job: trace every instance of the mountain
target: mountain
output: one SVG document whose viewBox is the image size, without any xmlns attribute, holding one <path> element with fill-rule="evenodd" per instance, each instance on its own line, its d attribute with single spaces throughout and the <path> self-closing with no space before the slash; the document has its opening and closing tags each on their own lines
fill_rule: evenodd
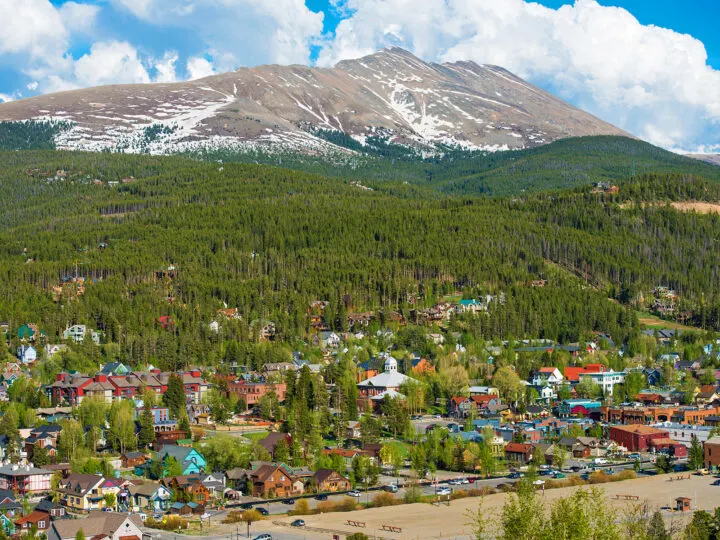
<svg viewBox="0 0 720 540">
<path fill-rule="evenodd" d="M 591 135 L 627 135 L 620 130 L 526 82 L 501 67 L 465 62 L 439 64 L 427 63 L 399 48 L 390 48 L 360 59 L 343 61 L 330 69 L 272 65 L 247 68 L 194 81 L 166 84 L 120 85 L 90 88 L 40 96 L 0 105 L 0 120 L 12 121 L 51 119 L 70 123 L 54 137 L 56 148 L 161 153 L 217 149 L 299 151 L 312 155 L 329 151 L 350 154 L 354 151 L 338 146 L 317 135 L 322 132 L 344 133 L 362 144 L 369 138 L 423 148 L 444 145 L 490 150 L 532 148 L 563 138 Z"/>
<path fill-rule="evenodd" d="M 686 154 L 688 157 L 709 163 L 715 165 L 720 166 L 720 154 Z"/>
</svg>

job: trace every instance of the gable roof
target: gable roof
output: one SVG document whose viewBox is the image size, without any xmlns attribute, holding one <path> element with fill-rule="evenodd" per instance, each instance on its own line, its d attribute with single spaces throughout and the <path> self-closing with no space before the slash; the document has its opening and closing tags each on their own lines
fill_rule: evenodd
<svg viewBox="0 0 720 540">
<path fill-rule="evenodd" d="M 77 520 L 66 519 L 53 522 L 52 527 L 60 538 L 74 538 L 81 528 L 87 538 L 111 536 L 128 520 L 139 529 L 143 526 L 139 516 L 135 514 L 130 515 L 121 513 L 96 511 L 90 513 L 87 517 Z"/>
<path fill-rule="evenodd" d="M 533 445 L 520 443 L 510 442 L 504 448 L 505 452 L 518 453 L 527 454 L 533 452 Z"/>
</svg>

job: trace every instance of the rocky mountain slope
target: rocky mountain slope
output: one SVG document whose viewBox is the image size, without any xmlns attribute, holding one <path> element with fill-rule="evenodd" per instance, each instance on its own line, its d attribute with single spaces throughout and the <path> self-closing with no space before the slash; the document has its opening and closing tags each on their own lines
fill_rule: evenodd
<svg viewBox="0 0 720 540">
<path fill-rule="evenodd" d="M 562 138 L 589 135 L 627 135 L 622 131 L 533 86 L 500 67 L 466 62 L 429 64 L 401 49 L 391 48 L 357 60 L 342 61 L 331 69 L 272 65 L 247 68 L 194 81 L 168 84 L 122 85 L 91 88 L 40 96 L 0 105 L 0 119 L 13 121 L 47 119 L 68 121 L 71 126 L 56 137 L 57 148 L 162 153 L 210 148 L 287 150 L 314 153 L 329 151 L 348 152 L 317 136 L 318 130 L 342 131 L 362 143 L 375 135 L 396 143 L 427 147 L 444 144 L 491 151 L 535 147 Z"/>
<path fill-rule="evenodd" d="M 689 157 L 715 165 L 720 166 L 720 154 L 687 154 L 687 157 Z"/>
</svg>

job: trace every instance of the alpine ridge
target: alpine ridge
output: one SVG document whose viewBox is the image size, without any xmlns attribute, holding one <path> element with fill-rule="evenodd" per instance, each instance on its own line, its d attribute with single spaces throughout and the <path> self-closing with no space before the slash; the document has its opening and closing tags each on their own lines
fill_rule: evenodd
<svg viewBox="0 0 720 540">
<path fill-rule="evenodd" d="M 67 122 L 67 127 L 56 136 L 55 145 L 60 149 L 163 154 L 217 148 L 244 150 L 287 151 L 321 154 L 325 152 L 350 153 L 317 135 L 323 131 L 343 132 L 363 145 L 368 137 L 378 137 L 390 142 L 429 150 L 441 145 L 490 151 L 531 148 L 564 138 L 591 135 L 628 135 L 621 130 L 528 83 L 501 67 L 464 61 L 440 64 L 428 63 L 397 47 L 358 59 L 341 61 L 331 69 L 298 66 L 263 65 L 186 82 L 96 87 L 45 95 L 0 105 L 0 121 L 50 120 Z"/>
</svg>

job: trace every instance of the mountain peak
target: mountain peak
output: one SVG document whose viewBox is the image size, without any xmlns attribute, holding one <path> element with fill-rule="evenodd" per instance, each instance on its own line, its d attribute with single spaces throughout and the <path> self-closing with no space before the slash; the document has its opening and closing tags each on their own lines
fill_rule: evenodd
<svg viewBox="0 0 720 540">
<path fill-rule="evenodd" d="M 363 58 L 341 61 L 332 69 L 319 69 L 302 66 L 259 66 L 176 84 L 119 85 L 84 89 L 0 104 L 0 120 L 54 119 L 71 122 L 73 126 L 55 137 L 58 148 L 163 153 L 211 149 L 317 152 L 348 152 L 316 136 L 319 130 L 343 132 L 361 143 L 369 136 L 378 136 L 394 143 L 432 149 L 439 144 L 494 151 L 538 146 L 562 138 L 586 135 L 625 134 L 616 128 L 573 107 L 499 67 L 479 65 L 468 61 L 440 64 L 427 63 L 401 47 L 389 47 Z"/>
</svg>

